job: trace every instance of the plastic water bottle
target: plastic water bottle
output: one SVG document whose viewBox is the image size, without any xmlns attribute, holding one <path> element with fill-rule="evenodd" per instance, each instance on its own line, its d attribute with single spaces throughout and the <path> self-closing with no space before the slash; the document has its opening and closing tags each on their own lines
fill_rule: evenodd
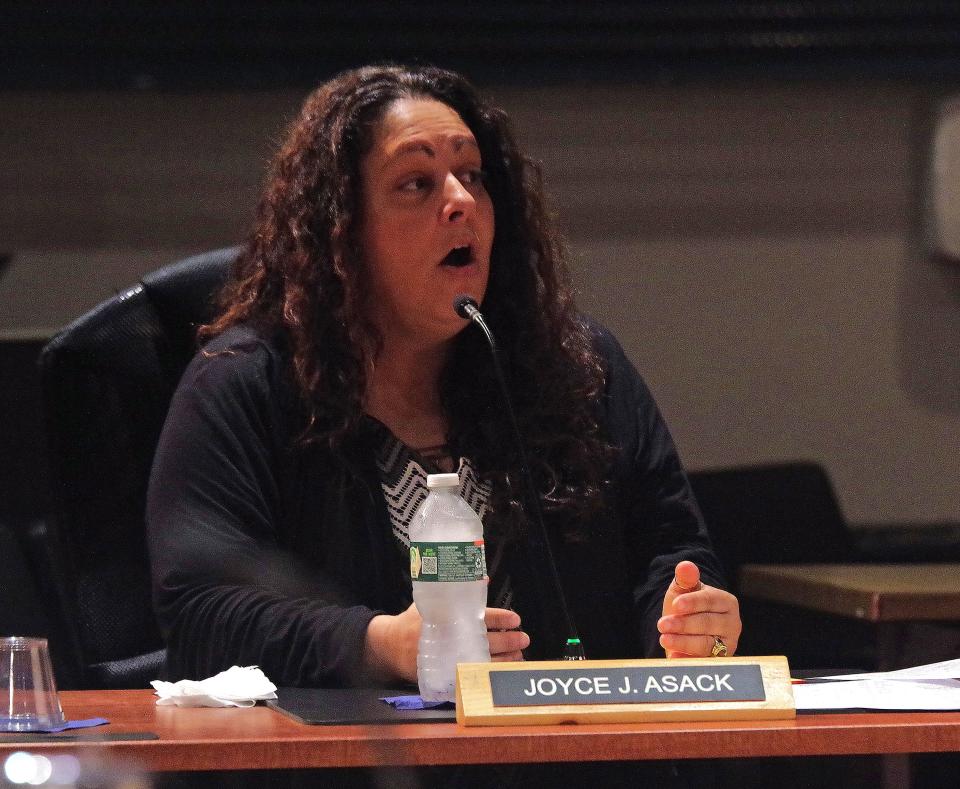
<svg viewBox="0 0 960 789">
<path fill-rule="evenodd" d="M 456 663 L 467 662 L 489 662 L 490 654 L 484 619 L 488 581 L 486 573 L 482 521 L 459 494 L 459 476 L 454 473 L 427 475 L 428 496 L 415 514 L 409 529 L 413 597 L 423 621 L 418 648 L 417 664 L 420 695 L 426 701 L 455 701 Z"/>
</svg>

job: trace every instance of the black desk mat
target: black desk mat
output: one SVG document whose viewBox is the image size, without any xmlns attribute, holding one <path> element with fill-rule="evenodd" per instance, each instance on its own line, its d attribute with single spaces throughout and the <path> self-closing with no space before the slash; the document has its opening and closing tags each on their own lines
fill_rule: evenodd
<svg viewBox="0 0 960 789">
<path fill-rule="evenodd" d="M 416 687 L 403 689 L 388 689 L 366 688 L 344 689 L 283 688 L 277 690 L 278 699 L 265 702 L 267 706 L 302 723 L 314 725 L 382 724 L 418 722 L 454 722 L 457 714 L 452 706 L 423 710 L 397 710 L 379 699 L 386 697 L 416 694 Z M 883 713 L 890 710 L 866 709 L 838 709 L 834 710 L 797 710 L 798 715 L 822 714 Z M 859 669 L 837 670 L 800 670 L 794 674 L 802 678 L 834 674 L 855 673 Z"/>
<path fill-rule="evenodd" d="M 17 743 L 53 743 L 67 742 L 81 744 L 85 742 L 122 741 L 134 741 L 155 740 L 159 739 L 157 734 L 150 732 L 109 732 L 87 733 L 65 732 L 56 733 L 23 732 L 19 733 L 0 733 L 0 744 Z"/>
<path fill-rule="evenodd" d="M 379 699 L 386 697 L 416 694 L 416 689 L 397 690 L 369 688 L 343 689 L 279 688 L 277 692 L 278 699 L 267 701 L 268 706 L 302 723 L 314 725 L 385 724 L 419 722 L 453 722 L 456 718 L 455 709 L 451 706 L 422 710 L 398 710 Z"/>
</svg>

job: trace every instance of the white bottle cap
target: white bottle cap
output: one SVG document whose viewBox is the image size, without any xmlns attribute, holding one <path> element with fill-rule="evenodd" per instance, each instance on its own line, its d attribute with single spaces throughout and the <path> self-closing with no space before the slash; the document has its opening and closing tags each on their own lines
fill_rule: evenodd
<svg viewBox="0 0 960 789">
<path fill-rule="evenodd" d="M 457 473 L 443 473 L 441 474 L 431 474 L 427 475 L 427 489 L 459 487 L 459 477 Z"/>
</svg>

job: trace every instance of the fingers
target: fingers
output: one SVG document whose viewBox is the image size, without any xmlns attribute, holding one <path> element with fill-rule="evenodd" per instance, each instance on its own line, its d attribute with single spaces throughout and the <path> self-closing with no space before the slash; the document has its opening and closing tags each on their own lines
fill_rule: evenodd
<svg viewBox="0 0 960 789">
<path fill-rule="evenodd" d="M 662 609 L 662 613 L 666 615 L 674 612 L 674 603 L 685 595 L 699 591 L 702 587 L 699 568 L 692 562 L 684 560 L 678 563 L 675 569 L 675 574 L 666 591 Z"/>
<path fill-rule="evenodd" d="M 522 650 L 527 648 L 531 642 L 528 635 L 518 629 L 521 622 L 520 617 L 516 612 L 504 609 L 487 608 L 485 614 L 485 620 L 488 631 L 488 637 L 492 662 L 523 661 Z"/>
<path fill-rule="evenodd" d="M 670 616 L 662 617 L 658 622 L 658 629 L 661 634 L 693 635 L 723 635 L 730 629 L 731 622 L 728 614 L 704 613 L 685 616 Z"/>
<path fill-rule="evenodd" d="M 507 609 L 491 608 L 486 608 L 485 613 L 485 622 L 488 630 L 514 630 L 520 627 L 520 616 L 515 612 Z"/>
<path fill-rule="evenodd" d="M 669 609 L 664 605 L 664 614 L 657 624 L 660 645 L 665 649 L 668 658 L 684 656 L 701 657 L 710 655 L 717 636 L 723 640 L 731 656 L 735 653 L 742 627 L 737 598 L 726 591 L 708 586 L 703 586 L 699 590 L 678 594 Z M 680 584 L 687 582 L 688 578 L 681 578 Z"/>
<path fill-rule="evenodd" d="M 701 584 L 700 573 L 699 569 L 693 562 L 687 561 L 680 561 L 675 568 L 675 575 L 672 584 L 679 594 L 696 591 Z"/>
<path fill-rule="evenodd" d="M 703 586 L 698 591 L 686 593 L 676 598 L 672 607 L 672 611 L 666 615 L 684 616 L 702 613 L 710 613 L 727 614 L 733 612 L 738 612 L 738 603 L 736 597 L 722 589 L 710 586 Z"/>
<path fill-rule="evenodd" d="M 715 642 L 713 636 L 664 634 L 660 638 L 660 644 L 664 649 L 668 658 L 685 657 L 704 657 L 710 655 Z M 728 654 L 732 653 L 728 645 Z"/>
<path fill-rule="evenodd" d="M 488 639 L 490 647 L 491 659 L 496 662 L 509 661 L 517 661 L 524 660 L 522 650 L 529 646 L 530 640 L 527 634 L 518 630 L 498 631 L 488 632 Z"/>
</svg>

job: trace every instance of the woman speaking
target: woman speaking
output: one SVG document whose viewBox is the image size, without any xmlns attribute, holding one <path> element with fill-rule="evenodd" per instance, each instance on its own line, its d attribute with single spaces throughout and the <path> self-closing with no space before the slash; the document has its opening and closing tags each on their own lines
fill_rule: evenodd
<svg viewBox="0 0 960 789">
<path fill-rule="evenodd" d="M 669 433 L 645 384 L 608 331 L 576 312 L 562 244 L 545 211 L 538 170 L 519 150 L 504 113 L 484 102 L 461 76 L 435 68 L 369 67 L 342 73 L 310 94 L 273 163 L 252 231 L 222 294 L 217 319 L 200 330 L 204 346 L 188 368 L 174 397 L 156 456 L 149 492 L 148 521 L 156 609 L 168 646 L 168 677 L 202 679 L 232 665 L 259 665 L 277 685 L 326 687 L 415 681 L 419 617 L 412 601 L 407 544 L 410 516 L 425 495 L 425 474 L 458 470 L 464 496 L 483 519 L 490 581 L 486 616 L 492 659 L 559 658 L 568 634 L 534 546 L 521 462 L 483 334 L 451 306 L 458 295 L 473 297 L 496 337 L 528 464 L 567 605 L 590 659 L 734 653 L 741 628 L 736 598 L 722 590 L 716 559 Z"/>
</svg>

